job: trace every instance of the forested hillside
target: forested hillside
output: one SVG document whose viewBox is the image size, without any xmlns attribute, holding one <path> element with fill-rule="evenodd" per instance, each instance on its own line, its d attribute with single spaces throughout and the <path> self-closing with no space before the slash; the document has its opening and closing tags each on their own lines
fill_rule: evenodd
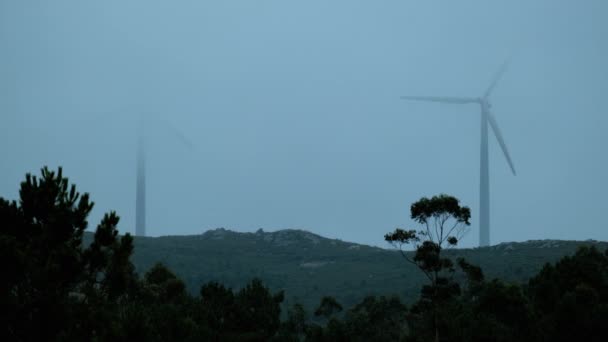
<svg viewBox="0 0 608 342">
<path fill-rule="evenodd" d="M 259 278 L 273 290 L 285 289 L 287 303 L 300 302 L 310 310 L 324 294 L 334 296 L 347 307 L 358 303 L 367 295 L 399 295 L 407 304 L 416 301 L 425 278 L 416 267 L 406 262 L 400 254 L 389 246 L 385 249 L 325 238 L 306 231 L 296 230 L 284 230 L 273 232 L 240 233 L 220 228 L 208 231 L 201 235 L 156 237 L 134 237 L 135 249 L 132 260 L 139 272 L 144 272 L 158 262 L 162 262 L 175 272 L 186 284 L 191 293 L 198 293 L 201 284 L 211 281 L 217 281 L 233 288 L 239 288 L 255 277 Z M 539 240 L 516 243 L 504 243 L 484 248 L 446 250 L 446 254 L 453 258 L 463 257 L 472 263 L 480 266 L 488 278 L 499 278 L 509 282 L 525 282 L 539 271 L 546 262 L 554 262 L 564 256 L 573 254 L 580 245 L 594 245 L 603 250 L 608 247 L 608 243 L 595 241 L 573 241 Z"/>
</svg>

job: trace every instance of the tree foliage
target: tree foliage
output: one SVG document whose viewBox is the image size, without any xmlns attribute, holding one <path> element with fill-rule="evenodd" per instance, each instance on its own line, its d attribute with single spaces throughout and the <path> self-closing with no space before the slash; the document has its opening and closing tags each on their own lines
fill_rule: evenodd
<svg viewBox="0 0 608 342">
<path fill-rule="evenodd" d="M 88 224 L 87 217 L 94 206 L 87 193 L 80 195 L 63 175 L 61 167 L 55 172 L 43 167 L 40 178 L 27 174 L 19 192 L 19 202 L 0 199 L 0 215 L 1 223 L 0 242 L 3 263 L 8 273 L 2 284 L 2 320 L 8 325 L 3 331 L 7 340 L 43 340 L 63 338 L 70 336 L 87 338 L 97 325 L 93 320 L 72 325 L 68 331 L 62 329 L 68 322 L 85 317 L 103 316 L 103 311 L 123 295 L 133 280 L 133 267 L 128 260 L 133 248 L 131 236 L 127 235 L 118 240 L 116 226 L 119 220 L 115 213 L 106 214 L 97 229 L 94 242 L 87 248 L 82 248 L 82 235 Z M 94 311 L 91 303 L 100 304 Z"/>
<path fill-rule="evenodd" d="M 421 291 L 421 300 L 415 308 L 419 311 L 421 319 L 425 317 L 424 313 L 430 312 L 431 317 L 430 324 L 434 333 L 434 341 L 440 341 L 440 319 L 442 309 L 450 304 L 449 301 L 460 294 L 460 285 L 452 279 L 455 271 L 453 261 L 449 258 L 441 256 L 443 248 L 456 246 L 458 241 L 466 232 L 466 227 L 470 224 L 469 220 L 471 215 L 468 207 L 460 205 L 458 199 L 448 195 L 442 194 L 431 198 L 424 197 L 411 205 L 410 210 L 412 219 L 423 227 L 419 231 L 398 229 L 393 232 L 385 235 L 385 240 L 399 248 L 405 259 L 419 268 L 428 279 L 430 284 L 424 285 Z M 403 245 L 413 244 L 416 249 L 412 258 L 403 251 Z"/>
<path fill-rule="evenodd" d="M 574 255 L 565 257 L 554 265 L 546 264 L 538 274 L 529 281 L 528 292 L 534 306 L 543 338 L 554 341 L 570 341 L 574 340 L 601 341 L 608 339 L 608 333 L 603 332 L 605 325 L 608 321 L 608 250 L 602 253 L 593 247 L 581 247 Z"/>
<path fill-rule="evenodd" d="M 461 258 L 454 261 L 444 255 L 443 250 L 455 246 L 469 224 L 470 212 L 453 197 L 442 195 L 416 202 L 411 207 L 412 219 L 422 226 L 421 230 L 398 230 L 385 236 L 386 240 L 396 245 L 405 257 L 428 277 L 429 282 L 421 288 L 419 300 L 408 308 L 395 296 L 368 296 L 359 303 L 345 309 L 334 297 L 323 296 L 312 317 L 301 304 L 293 304 L 281 320 L 282 291 L 273 292 L 258 279 L 253 279 L 240 289 L 233 289 L 217 282 L 203 283 L 197 296 L 189 294 L 184 283 L 168 266 L 158 263 L 141 275 L 137 274 L 130 260 L 133 250 L 133 238 L 128 234 L 120 236 L 117 229 L 119 218 L 114 212 L 106 214 L 96 228 L 91 243 L 83 245 L 83 233 L 88 224 L 87 217 L 93 207 L 88 194 L 79 194 L 59 168 L 56 172 L 43 168 L 39 178 L 28 174 L 21 186 L 18 202 L 0 198 L 0 265 L 4 273 L 0 283 L 0 341 L 373 341 L 576 341 L 608 341 L 604 327 L 608 320 L 608 252 L 586 247 L 554 264 L 548 264 L 526 284 L 508 283 L 498 279 L 487 280 L 482 269 Z M 415 249 L 412 254 L 401 248 L 410 243 Z M 454 277 L 456 266 L 462 271 L 461 278 Z"/>
</svg>

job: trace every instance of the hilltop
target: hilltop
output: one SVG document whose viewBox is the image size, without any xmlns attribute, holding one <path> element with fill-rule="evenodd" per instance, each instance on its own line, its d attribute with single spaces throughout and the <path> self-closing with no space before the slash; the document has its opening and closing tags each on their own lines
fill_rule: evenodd
<svg viewBox="0 0 608 342">
<path fill-rule="evenodd" d="M 300 302 L 310 309 L 317 304 L 322 295 L 332 295 L 347 307 L 356 303 L 368 294 L 383 295 L 397 294 L 409 303 L 417 298 L 424 279 L 419 271 L 404 260 L 397 251 L 326 238 L 303 230 L 282 230 L 274 232 L 265 232 L 261 229 L 253 233 L 242 233 L 220 228 L 199 235 L 150 237 L 136 237 L 134 254 L 132 260 L 139 273 L 144 272 L 158 262 L 164 263 L 186 282 L 189 291 L 196 295 L 202 284 L 209 281 L 217 281 L 233 288 L 239 288 L 252 278 L 257 277 L 274 290 L 285 289 L 287 304 Z M 483 248 L 453 249 L 446 253 L 453 257 L 463 256 L 471 262 L 482 267 L 487 278 L 497 277 L 509 282 L 523 282 L 539 271 L 544 263 L 553 262 L 566 255 L 572 254 L 579 245 L 594 245 L 604 251 L 608 246 L 608 242 L 590 241 L 535 240 L 534 241 L 505 243 Z"/>
</svg>

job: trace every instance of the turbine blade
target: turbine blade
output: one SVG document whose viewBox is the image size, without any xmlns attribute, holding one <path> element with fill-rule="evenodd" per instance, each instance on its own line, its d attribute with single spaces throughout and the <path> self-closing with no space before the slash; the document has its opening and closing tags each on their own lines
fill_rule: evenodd
<svg viewBox="0 0 608 342">
<path fill-rule="evenodd" d="M 165 120 L 161 120 L 161 122 L 169 132 L 173 135 L 187 147 L 190 149 L 194 149 L 194 144 L 179 130 L 172 124 L 169 121 Z"/>
<path fill-rule="evenodd" d="M 429 102 L 434 102 L 447 103 L 458 104 L 479 103 L 479 100 L 474 98 L 460 97 L 445 97 L 423 96 L 401 96 L 400 98 L 404 100 L 424 101 Z"/>
<path fill-rule="evenodd" d="M 513 174 L 516 175 L 516 172 L 512 161 L 508 151 L 507 147 L 497 123 L 495 118 L 492 114 L 492 113 L 488 111 L 488 120 L 491 127 L 496 137 L 508 163 L 510 167 Z"/>
<path fill-rule="evenodd" d="M 503 63 L 500 68 L 494 76 L 491 83 L 487 89 L 484 95 L 484 99 L 485 98 L 489 97 L 499 80 L 507 69 L 510 61 L 510 58 L 503 62 Z"/>
</svg>

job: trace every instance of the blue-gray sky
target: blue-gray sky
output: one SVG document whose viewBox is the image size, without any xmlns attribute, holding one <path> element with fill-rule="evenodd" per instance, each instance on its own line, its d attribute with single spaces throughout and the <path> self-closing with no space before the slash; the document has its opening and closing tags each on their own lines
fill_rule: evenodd
<svg viewBox="0 0 608 342">
<path fill-rule="evenodd" d="M 19 183 L 27 172 L 37 173 L 42 165 L 63 166 L 66 174 L 97 203 L 89 224 L 93 229 L 104 212 L 115 209 L 122 218 L 120 231 L 134 232 L 135 156 L 137 117 L 149 116 L 148 187 L 148 231 L 151 235 L 196 234 L 219 226 L 241 231 L 301 228 L 330 237 L 383 246 L 383 234 L 399 226 L 410 228 L 409 205 L 420 197 L 444 193 L 453 194 L 473 210 L 473 224 L 464 246 L 478 244 L 479 112 L 478 107 L 404 102 L 399 95 L 480 96 L 505 57 L 513 55 L 511 66 L 492 94 L 493 107 L 519 174 L 513 177 L 494 137 L 490 135 L 492 243 L 546 238 L 607 240 L 608 121 L 605 100 L 608 88 L 608 2 L 602 0 L 434 1 L 34 1 L 1 0 L 0 11 L 0 196 L 16 199 Z M 189 138 L 196 148 L 187 149 L 167 127 L 168 121 Z"/>
</svg>

